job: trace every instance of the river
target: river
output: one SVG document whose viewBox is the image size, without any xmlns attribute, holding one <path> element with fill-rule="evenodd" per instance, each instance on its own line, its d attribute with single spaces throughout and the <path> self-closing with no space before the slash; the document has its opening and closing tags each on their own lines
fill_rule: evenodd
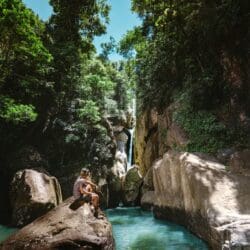
<svg viewBox="0 0 250 250">
<path fill-rule="evenodd" d="M 8 236 L 14 233 L 17 229 L 13 228 L 5 227 L 7 226 L 0 225 L 0 242 L 4 241 Z"/>
<path fill-rule="evenodd" d="M 112 225 L 114 237 L 116 242 L 116 250 L 208 250 L 208 248 L 203 241 L 192 234 L 183 227 L 169 222 L 155 219 L 151 212 L 141 210 L 140 208 L 126 208 L 120 207 L 118 208 L 105 210 L 108 218 Z M 16 231 L 16 229 L 10 228 L 0 225 L 0 242 Z"/>
<path fill-rule="evenodd" d="M 124 208 L 120 207 L 120 208 L 105 210 L 109 220 L 112 224 L 114 237 L 116 242 L 116 250 L 208 250 L 208 248 L 203 241 L 192 234 L 183 227 L 169 222 L 155 219 L 151 212 L 144 211 L 139 208 Z"/>
</svg>

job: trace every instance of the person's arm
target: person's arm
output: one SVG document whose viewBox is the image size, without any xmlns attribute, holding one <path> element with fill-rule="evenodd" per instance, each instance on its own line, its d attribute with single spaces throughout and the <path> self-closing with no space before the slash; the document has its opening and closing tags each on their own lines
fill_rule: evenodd
<svg viewBox="0 0 250 250">
<path fill-rule="evenodd" d="M 91 194 L 91 192 L 89 192 L 82 187 L 82 186 L 81 184 L 79 189 L 81 194 Z"/>
<path fill-rule="evenodd" d="M 89 182 L 87 180 L 83 180 L 79 188 L 80 193 L 82 194 L 86 194 L 90 195 L 91 193 L 92 192 L 88 192 L 84 187 L 83 189 L 83 185 L 85 185 Z"/>
<path fill-rule="evenodd" d="M 96 188 L 99 187 L 91 181 L 90 180 L 86 180 L 86 184 L 87 183 Z"/>
</svg>

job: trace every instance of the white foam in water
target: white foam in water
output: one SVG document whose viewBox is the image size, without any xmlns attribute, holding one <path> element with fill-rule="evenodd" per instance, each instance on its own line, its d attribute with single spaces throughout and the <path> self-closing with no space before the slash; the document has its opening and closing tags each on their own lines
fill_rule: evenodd
<svg viewBox="0 0 250 250">
<path fill-rule="evenodd" d="M 107 215 L 109 219 L 112 224 L 114 237 L 116 242 L 116 250 L 207 250 L 208 248 L 203 241 L 192 234 L 183 227 L 172 223 L 155 219 L 151 213 L 143 211 L 139 208 L 117 208 L 115 209 L 110 209 L 106 210 Z"/>
</svg>

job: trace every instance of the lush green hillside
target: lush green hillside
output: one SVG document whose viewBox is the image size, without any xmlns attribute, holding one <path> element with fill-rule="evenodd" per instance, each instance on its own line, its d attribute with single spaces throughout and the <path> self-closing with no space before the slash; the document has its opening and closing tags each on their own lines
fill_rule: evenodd
<svg viewBox="0 0 250 250">
<path fill-rule="evenodd" d="M 175 112 L 175 119 L 188 133 L 192 140 L 187 150 L 193 151 L 214 152 L 220 148 L 233 146 L 242 147 L 249 147 L 250 110 L 249 59 L 250 47 L 249 43 L 250 35 L 250 6 L 248 0 L 224 1 L 206 1 L 202 0 L 186 1 L 179 0 L 175 1 L 163 1 L 133 0 L 133 9 L 143 19 L 143 25 L 128 32 L 120 43 L 120 51 L 131 60 L 134 51 L 136 51 L 135 65 L 137 81 L 137 89 L 138 111 L 144 111 L 148 108 L 156 107 L 160 114 L 171 103 L 179 103 L 181 107 Z"/>
<path fill-rule="evenodd" d="M 0 177 L 2 197 L 7 192 L 9 181 L 15 171 L 22 168 L 33 167 L 42 167 L 57 176 L 66 176 L 74 171 L 78 172 L 81 167 L 90 165 L 98 170 L 102 170 L 102 166 L 111 167 L 115 149 L 105 117 L 109 113 L 116 114 L 128 108 L 129 98 L 128 87 L 129 83 L 125 63 L 113 63 L 108 60 L 108 54 L 113 45 L 103 44 L 104 51 L 100 56 L 96 55 L 93 43 L 94 37 L 105 33 L 110 8 L 105 1 L 99 0 L 49 1 L 54 10 L 53 14 L 45 24 L 38 17 L 19 0 L 8 1 L 3 0 L 0 4 L 0 131 L 1 138 L 0 145 Z"/>
</svg>

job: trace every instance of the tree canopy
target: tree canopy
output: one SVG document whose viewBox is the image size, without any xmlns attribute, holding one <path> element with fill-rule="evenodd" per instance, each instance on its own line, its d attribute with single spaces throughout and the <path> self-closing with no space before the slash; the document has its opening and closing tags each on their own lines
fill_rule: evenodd
<svg viewBox="0 0 250 250">
<path fill-rule="evenodd" d="M 1 170 L 5 176 L 10 177 L 16 169 L 11 169 L 10 154 L 14 156 L 23 148 L 32 146 L 45 156 L 49 164 L 47 170 L 57 175 L 62 175 L 88 165 L 93 161 L 94 157 L 98 159 L 98 164 L 109 166 L 112 165 L 113 156 L 112 139 L 105 123 L 105 117 L 110 113 L 118 114 L 120 109 L 127 110 L 129 94 L 126 88 L 129 84 L 125 69 L 120 68 L 119 63 L 113 63 L 108 60 L 108 55 L 114 44 L 103 46 L 103 55 L 96 55 L 95 48 L 93 42 L 94 37 L 105 33 L 110 7 L 105 0 L 59 0 L 50 0 L 53 10 L 53 14 L 47 22 L 42 21 L 19 0 L 3 0 L 0 4 L 0 132 L 1 136 L 0 151 L 0 160 L 4 166 Z"/>
<path fill-rule="evenodd" d="M 120 42 L 120 52 L 129 58 L 136 52 L 135 65 L 137 88 L 137 103 L 138 111 L 142 112 L 148 108 L 156 107 L 160 113 L 169 105 L 174 102 L 180 102 L 182 107 L 191 114 L 197 114 L 197 111 L 208 112 L 218 120 L 222 120 L 227 129 L 238 131 L 236 134 L 244 130 L 247 134 L 247 129 L 241 121 L 240 113 L 249 118 L 250 112 L 249 105 L 250 101 L 249 77 L 248 71 L 249 63 L 250 13 L 250 6 L 247 0 L 221 1 L 213 1 L 197 0 L 187 1 L 179 0 L 175 1 L 151 0 L 132 0 L 132 9 L 142 18 L 142 25 L 128 32 Z M 237 135 L 233 135 L 232 141 L 236 140 Z M 179 119 L 184 122 L 188 120 Z"/>
</svg>

